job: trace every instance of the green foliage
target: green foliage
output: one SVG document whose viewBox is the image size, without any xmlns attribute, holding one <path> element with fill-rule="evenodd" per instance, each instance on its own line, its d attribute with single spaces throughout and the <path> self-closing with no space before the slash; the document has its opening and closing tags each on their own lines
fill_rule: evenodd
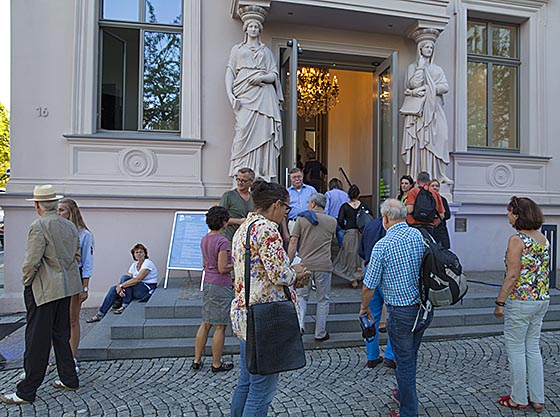
<svg viewBox="0 0 560 417">
<path fill-rule="evenodd" d="M 10 133 L 9 116 L 8 111 L 5 106 L 0 103 L 0 187 L 5 187 L 6 183 L 9 178 L 6 174 L 6 170 L 10 167 Z"/>
</svg>

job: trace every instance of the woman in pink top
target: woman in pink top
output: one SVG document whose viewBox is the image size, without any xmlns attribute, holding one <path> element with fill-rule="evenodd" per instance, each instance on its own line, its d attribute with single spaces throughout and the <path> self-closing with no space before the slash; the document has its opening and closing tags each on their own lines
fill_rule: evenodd
<svg viewBox="0 0 560 417">
<path fill-rule="evenodd" d="M 233 364 L 221 362 L 224 343 L 226 326 L 230 322 L 229 311 L 233 295 L 231 272 L 233 268 L 230 255 L 230 246 L 228 241 L 221 233 L 227 225 L 229 218 L 228 210 L 220 206 L 215 206 L 210 208 L 206 215 L 206 223 L 211 231 L 201 240 L 201 247 L 205 274 L 203 288 L 203 299 L 202 322 L 196 335 L 195 348 L 195 356 L 191 368 L 196 371 L 202 368 L 201 358 L 207 341 L 210 329 L 215 325 L 215 330 L 212 339 L 212 372 L 223 372 L 233 369 Z"/>
</svg>

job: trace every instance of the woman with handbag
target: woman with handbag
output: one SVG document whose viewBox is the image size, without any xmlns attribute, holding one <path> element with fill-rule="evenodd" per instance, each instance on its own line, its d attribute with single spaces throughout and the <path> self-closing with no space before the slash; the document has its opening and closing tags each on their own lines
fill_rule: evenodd
<svg viewBox="0 0 560 417">
<path fill-rule="evenodd" d="M 240 226 L 232 241 L 232 253 L 234 261 L 234 299 L 231 306 L 232 329 L 240 340 L 240 374 L 232 400 L 231 417 L 251 416 L 255 417 L 266 416 L 270 405 L 276 393 L 279 373 L 263 375 L 249 373 L 247 358 L 247 341 L 248 317 L 247 300 L 251 310 L 256 304 L 273 303 L 286 300 L 286 287 L 297 284 L 307 272 L 300 264 L 290 268 L 288 256 L 283 247 L 283 243 L 278 226 L 290 211 L 288 191 L 281 185 L 260 180 L 256 180 L 251 188 L 255 211 L 248 214 L 246 221 Z M 289 293 L 292 303 L 297 304 L 295 291 L 290 289 Z M 249 271 L 246 277 L 246 254 L 248 254 Z M 250 288 L 246 297 L 246 279 Z M 246 252 L 247 240 L 249 244 L 249 251 Z M 278 345 L 276 351 L 282 348 Z"/>
</svg>

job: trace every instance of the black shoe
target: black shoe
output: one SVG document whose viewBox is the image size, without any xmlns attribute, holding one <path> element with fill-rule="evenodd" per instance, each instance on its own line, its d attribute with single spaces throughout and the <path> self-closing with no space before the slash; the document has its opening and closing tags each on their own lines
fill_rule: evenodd
<svg viewBox="0 0 560 417">
<path fill-rule="evenodd" d="M 192 370 L 197 371 L 201 370 L 203 366 L 203 363 L 201 362 L 197 363 L 193 361 L 191 367 Z"/>
<path fill-rule="evenodd" d="M 383 361 L 383 366 L 390 369 L 396 369 L 397 365 L 395 361 L 390 359 L 384 358 Z"/>
<path fill-rule="evenodd" d="M 374 368 L 378 365 L 382 363 L 385 360 L 381 357 L 379 357 L 376 359 L 367 361 L 367 368 Z"/>
<path fill-rule="evenodd" d="M 322 342 L 330 339 L 330 336 L 328 332 L 327 331 L 326 335 L 320 338 L 315 338 L 315 341 L 320 342 Z"/>
<path fill-rule="evenodd" d="M 212 364 L 211 369 L 211 370 L 213 373 L 222 372 L 226 372 L 232 370 L 234 367 L 233 363 L 224 363 L 222 362 L 219 367 L 214 367 Z"/>
</svg>

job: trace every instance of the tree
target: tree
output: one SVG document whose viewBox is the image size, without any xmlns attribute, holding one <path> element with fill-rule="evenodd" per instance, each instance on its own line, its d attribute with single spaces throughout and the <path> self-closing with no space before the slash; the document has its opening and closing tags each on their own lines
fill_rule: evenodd
<svg viewBox="0 0 560 417">
<path fill-rule="evenodd" d="M 0 103 L 0 187 L 5 187 L 6 183 L 9 178 L 7 171 L 10 166 L 10 133 L 9 116 L 8 111 L 2 103 Z"/>
</svg>

